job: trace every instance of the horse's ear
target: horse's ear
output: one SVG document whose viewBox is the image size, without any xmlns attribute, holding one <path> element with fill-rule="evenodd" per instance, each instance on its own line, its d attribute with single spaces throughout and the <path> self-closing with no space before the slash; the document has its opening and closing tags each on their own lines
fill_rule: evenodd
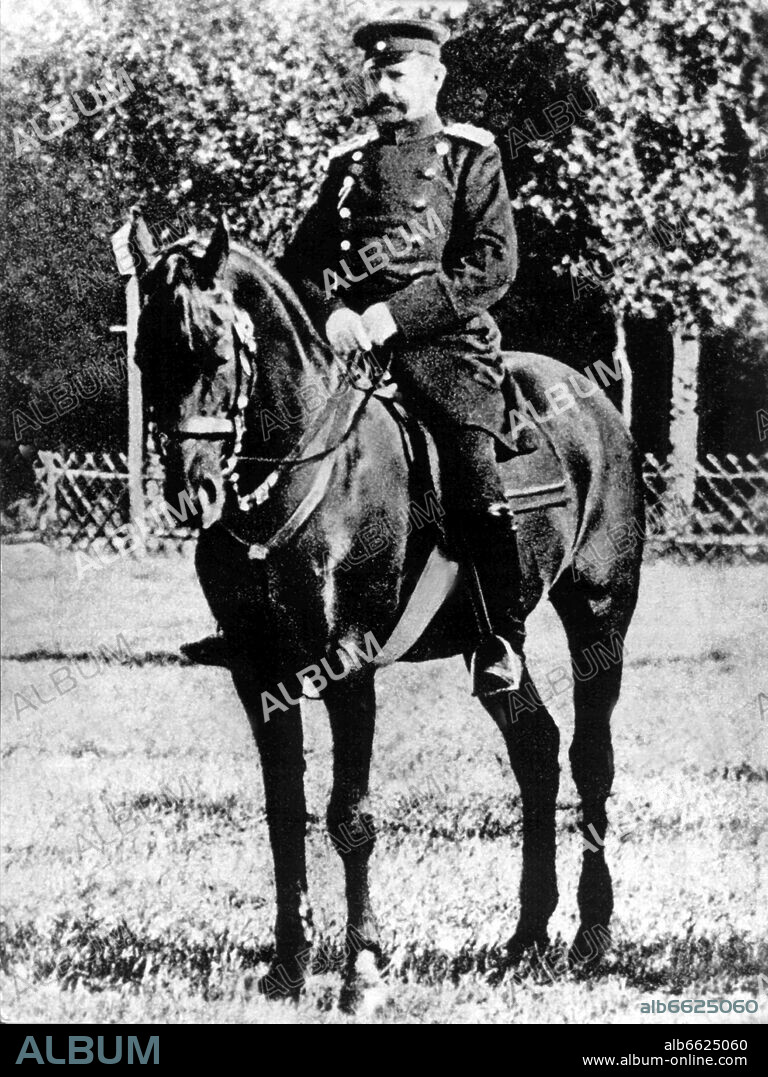
<svg viewBox="0 0 768 1077">
<path fill-rule="evenodd" d="M 128 250 L 138 277 L 142 276 L 157 253 L 156 247 L 152 236 L 138 207 L 131 207 L 131 221 L 128 239 Z"/>
<path fill-rule="evenodd" d="M 200 262 L 200 275 L 206 283 L 211 283 L 223 274 L 228 259 L 230 246 L 229 227 L 225 214 L 221 213 L 213 232 L 206 251 Z"/>
</svg>

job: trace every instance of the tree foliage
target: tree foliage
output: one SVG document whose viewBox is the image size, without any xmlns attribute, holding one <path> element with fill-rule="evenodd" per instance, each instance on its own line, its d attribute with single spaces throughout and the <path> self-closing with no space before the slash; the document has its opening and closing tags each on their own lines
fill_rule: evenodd
<svg viewBox="0 0 768 1077">
<path fill-rule="evenodd" d="M 532 218 L 549 260 L 576 281 L 575 293 L 599 287 L 617 310 L 650 317 L 661 312 L 673 320 L 731 327 L 746 311 L 756 312 L 765 244 L 755 216 L 755 184 L 765 180 L 765 146 L 761 138 L 758 109 L 766 94 L 766 71 L 759 59 L 756 30 L 762 0 L 631 0 L 586 0 L 579 4 L 492 0 L 472 3 L 463 36 L 451 44 L 460 74 L 453 91 L 458 106 L 471 85 L 483 87 L 487 95 L 474 117 L 492 128 L 506 146 L 517 211 Z"/>
<path fill-rule="evenodd" d="M 15 409 L 45 397 L 46 385 L 82 366 L 99 362 L 114 345 L 107 326 L 121 320 L 121 286 L 109 242 L 132 203 L 141 202 L 150 223 L 191 220 L 204 229 L 221 209 L 227 209 L 235 233 L 274 255 L 315 193 L 329 146 L 347 136 L 355 121 L 349 114 L 349 18 L 336 0 L 323 7 L 307 3 L 300 19 L 283 13 L 279 4 L 255 6 L 247 0 L 121 0 L 96 7 L 91 21 L 57 20 L 55 34 L 14 45 L 3 83 L 7 105 L 3 136 L 8 225 L 0 247 L 4 273 L 3 409 L 8 427 Z M 124 390 L 112 387 L 93 405 L 76 409 L 42 431 L 38 442 L 94 445 L 121 438 Z M 49 141 L 37 137 L 32 119 L 43 136 L 57 129 L 44 109 L 77 96 L 89 108 L 94 98 L 88 91 L 108 73 L 125 72 L 134 89 L 121 104 L 77 120 L 77 124 Z"/>
<path fill-rule="evenodd" d="M 102 360 L 115 344 L 108 325 L 122 321 L 122 288 L 108 242 L 130 205 L 141 200 L 149 223 L 192 221 L 207 228 L 220 208 L 227 208 L 235 233 L 274 257 L 317 190 L 330 147 L 361 128 L 350 112 L 357 59 L 348 36 L 359 11 L 343 0 L 287 6 L 273 0 L 103 0 L 83 22 L 64 6 L 33 41 L 9 43 L 4 77 L 3 174 L 7 195 L 7 227 L 0 244 L 4 272 L 3 409 L 6 419 L 53 379 Z M 525 253 L 525 272 L 500 317 L 519 335 L 523 307 L 539 319 L 542 298 L 552 296 L 563 313 L 562 352 L 570 338 L 585 337 L 584 355 L 595 353 L 583 312 L 617 309 L 717 325 L 734 324 L 757 300 L 760 235 L 754 220 L 755 181 L 766 160 L 755 108 L 765 79 L 753 41 L 759 0 L 582 0 L 581 4 L 556 0 L 486 0 L 471 4 L 446 52 L 450 75 L 441 104 L 446 117 L 479 122 L 495 130 L 503 148 Z M 123 436 L 124 391 L 109 385 L 98 399 L 63 416 L 39 435 L 38 444 L 113 444 Z M 36 137 L 31 120 L 45 133 L 56 126 L 46 107 L 73 99 L 90 102 L 89 87 L 122 70 L 134 88 L 122 102 L 99 110 L 48 141 Z M 573 100 L 574 122 L 564 123 L 556 103 Z"/>
</svg>

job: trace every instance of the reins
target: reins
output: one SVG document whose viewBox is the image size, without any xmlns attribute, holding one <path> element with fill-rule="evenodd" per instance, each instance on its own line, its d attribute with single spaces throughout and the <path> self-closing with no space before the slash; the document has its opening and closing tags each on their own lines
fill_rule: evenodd
<svg viewBox="0 0 768 1077">
<path fill-rule="evenodd" d="M 303 457 L 292 458 L 293 453 L 301 451 L 302 446 L 311 443 L 319 428 L 306 432 L 294 450 L 285 457 L 239 455 L 239 461 L 248 462 L 273 463 L 285 467 L 294 467 L 304 464 L 318 461 L 335 452 L 344 444 L 349 437 L 372 396 L 378 387 L 378 382 L 365 390 L 356 389 L 356 391 L 364 393 L 362 401 L 353 415 L 349 426 L 336 443 L 319 452 Z"/>
<path fill-rule="evenodd" d="M 324 499 L 335 463 L 335 455 L 351 436 L 377 388 L 384 371 L 364 392 L 362 398 L 353 411 L 340 438 L 332 445 L 308 456 L 291 456 L 303 451 L 303 447 L 311 443 L 335 417 L 337 413 L 335 409 L 326 413 L 318 424 L 304 434 L 291 454 L 283 458 L 239 456 L 229 478 L 236 495 L 240 512 L 245 515 L 253 506 L 265 503 L 285 468 L 319 461 L 320 466 L 310 488 L 282 525 L 264 542 L 251 541 L 242 537 L 222 520 L 216 524 L 239 544 L 247 547 L 249 560 L 264 560 L 274 551 L 288 544 L 319 507 Z M 241 461 L 252 462 L 274 462 L 278 465 L 249 495 L 239 495 L 237 467 Z"/>
<path fill-rule="evenodd" d="M 257 380 L 256 361 L 257 347 L 250 315 L 237 306 L 231 328 L 236 376 L 233 404 L 227 415 L 189 416 L 161 436 L 161 452 L 164 442 L 192 439 L 215 440 L 234 438 L 232 449 L 223 463 L 222 474 L 225 483 L 231 488 L 239 514 L 244 515 L 267 501 L 282 475 L 299 466 L 315 463 L 321 464 L 309 490 L 284 522 L 264 544 L 242 538 L 220 518 L 215 524 L 240 544 L 247 546 L 250 559 L 265 559 L 272 550 L 286 544 L 308 520 L 324 499 L 337 453 L 351 437 L 370 401 L 386 374 L 386 368 L 374 363 L 378 374 L 368 376 L 368 386 L 364 388 L 350 381 L 350 388 L 363 395 L 350 414 L 342 433 L 333 443 L 307 455 L 303 454 L 340 415 L 335 400 L 324 410 L 318 421 L 302 434 L 296 445 L 283 456 L 249 455 L 241 452 L 247 435 L 246 416 Z M 273 470 L 248 494 L 240 494 L 240 465 L 252 463 L 273 464 Z"/>
<path fill-rule="evenodd" d="M 215 525 L 228 534 L 239 544 L 247 547 L 249 559 L 264 560 L 272 552 L 288 543 L 319 507 L 325 496 L 337 453 L 350 438 L 386 373 L 386 368 L 379 368 L 378 375 L 369 379 L 369 385 L 364 390 L 350 382 L 350 387 L 362 395 L 349 418 L 342 433 L 334 443 L 308 455 L 303 452 L 316 440 L 338 415 L 338 406 L 332 406 L 324 411 L 317 422 L 301 436 L 297 444 L 283 457 L 242 454 L 241 450 L 247 435 L 246 414 L 256 380 L 255 365 L 256 341 L 233 324 L 233 337 L 237 378 L 234 406 L 230 416 L 210 416 L 192 417 L 173 429 L 175 439 L 196 438 L 213 438 L 235 434 L 235 443 L 224 469 L 224 478 L 232 488 L 240 515 L 247 515 L 253 507 L 265 504 L 281 476 L 290 469 L 313 463 L 321 464 L 310 488 L 285 521 L 264 543 L 242 538 L 225 520 L 219 519 Z M 248 494 L 240 494 L 240 464 L 265 463 L 275 465 L 269 475 Z"/>
</svg>

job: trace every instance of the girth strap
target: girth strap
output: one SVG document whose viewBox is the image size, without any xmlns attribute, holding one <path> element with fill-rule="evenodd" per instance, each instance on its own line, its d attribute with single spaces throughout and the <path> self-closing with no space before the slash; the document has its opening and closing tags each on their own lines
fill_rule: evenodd
<svg viewBox="0 0 768 1077">
<path fill-rule="evenodd" d="M 387 666 L 397 661 L 416 644 L 456 585 L 458 574 L 458 564 L 445 556 L 436 545 L 432 550 L 420 577 L 388 639 L 371 664 L 377 667 Z"/>
</svg>

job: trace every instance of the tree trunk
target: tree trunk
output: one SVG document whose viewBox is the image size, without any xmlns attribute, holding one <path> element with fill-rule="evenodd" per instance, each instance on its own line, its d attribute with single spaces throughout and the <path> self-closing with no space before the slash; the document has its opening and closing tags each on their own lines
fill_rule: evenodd
<svg viewBox="0 0 768 1077">
<path fill-rule="evenodd" d="M 667 494 L 676 506 L 690 512 L 694 502 L 696 478 L 698 423 L 697 402 L 698 374 L 700 347 L 697 328 L 677 326 L 673 332 L 673 363 L 670 432 L 671 451 L 670 456 L 670 473 Z"/>
<path fill-rule="evenodd" d="M 621 387 L 621 407 L 622 415 L 627 425 L 631 430 L 632 422 L 633 392 L 633 377 L 627 354 L 624 312 L 617 309 L 614 313 L 616 340 L 613 354 L 614 358 L 614 370 L 618 367 L 621 371 L 622 376 Z"/>
</svg>

